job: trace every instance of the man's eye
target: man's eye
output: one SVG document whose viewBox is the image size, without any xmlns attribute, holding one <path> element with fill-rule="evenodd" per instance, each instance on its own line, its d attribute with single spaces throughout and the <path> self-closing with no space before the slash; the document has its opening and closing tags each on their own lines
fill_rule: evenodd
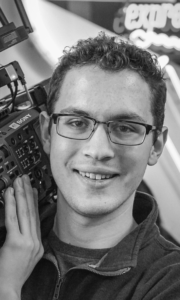
<svg viewBox="0 0 180 300">
<path fill-rule="evenodd" d="M 72 124 L 70 125 L 77 127 L 81 127 L 85 124 L 81 121 L 75 121 L 70 123 Z"/>
<path fill-rule="evenodd" d="M 86 122 L 84 120 L 78 119 L 72 119 L 74 120 L 69 120 L 67 124 L 67 125 L 78 128 L 82 128 L 87 126 Z"/>
<path fill-rule="evenodd" d="M 132 127 L 124 125 L 120 125 L 122 126 L 119 126 L 119 130 L 122 132 L 133 132 L 134 131 Z"/>
<path fill-rule="evenodd" d="M 135 129 L 131 126 L 124 124 L 116 124 L 113 128 L 113 130 L 118 132 L 121 133 L 131 133 L 135 131 Z"/>
</svg>

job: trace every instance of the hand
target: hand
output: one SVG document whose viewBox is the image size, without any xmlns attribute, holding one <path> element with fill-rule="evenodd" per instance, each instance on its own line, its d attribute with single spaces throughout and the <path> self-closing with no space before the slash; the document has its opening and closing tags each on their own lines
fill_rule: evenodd
<svg viewBox="0 0 180 300">
<path fill-rule="evenodd" d="M 4 244 L 0 251 L 0 299 L 19 299 L 21 294 L 21 289 L 24 283 L 27 279 L 37 263 L 42 256 L 44 251 L 41 241 L 39 216 L 38 213 L 38 198 L 36 189 L 32 189 L 29 178 L 26 174 L 22 178 L 18 178 L 14 181 L 13 188 L 9 187 L 6 191 L 4 196 L 5 200 L 5 224 L 7 231 L 6 239 Z M 11 295 L 9 298 L 4 295 Z"/>
</svg>

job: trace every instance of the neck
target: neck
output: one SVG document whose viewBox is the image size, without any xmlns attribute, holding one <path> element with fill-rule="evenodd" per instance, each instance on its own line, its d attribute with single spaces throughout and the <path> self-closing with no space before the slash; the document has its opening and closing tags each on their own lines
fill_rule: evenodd
<svg viewBox="0 0 180 300">
<path fill-rule="evenodd" d="M 132 215 L 133 203 L 134 195 L 124 203 L 116 211 L 109 213 L 111 214 L 91 218 L 89 217 L 80 215 L 68 208 L 61 205 L 61 201 L 57 201 L 57 213 L 54 225 L 54 230 L 59 239 L 66 243 L 71 244 L 75 246 L 92 249 L 97 249 L 110 248 L 114 246 L 118 243 L 127 235 L 133 230 L 134 230 L 137 225 Z"/>
</svg>

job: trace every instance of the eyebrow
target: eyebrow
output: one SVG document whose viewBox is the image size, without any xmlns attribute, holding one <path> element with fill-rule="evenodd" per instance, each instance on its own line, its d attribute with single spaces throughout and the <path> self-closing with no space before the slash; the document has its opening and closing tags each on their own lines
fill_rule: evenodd
<svg viewBox="0 0 180 300">
<path fill-rule="evenodd" d="M 74 114 L 86 116 L 90 116 L 90 114 L 80 109 L 79 109 L 72 107 L 68 107 L 66 108 L 61 110 L 60 113 L 61 114 L 67 114 L 65 113 L 70 114 Z"/>
<path fill-rule="evenodd" d="M 111 115 L 107 118 L 112 121 L 115 120 L 129 120 L 133 121 L 133 120 L 138 122 L 138 121 L 143 123 L 147 123 L 146 120 L 139 115 L 133 112 L 124 112 L 126 113 L 122 113 L 114 115 Z M 70 106 L 66 108 L 61 110 L 60 113 L 61 114 L 74 114 L 78 115 L 92 117 L 93 119 L 93 116 L 87 112 L 83 110 L 76 108 Z"/>
<path fill-rule="evenodd" d="M 112 116 L 111 120 L 125 120 L 134 121 L 132 120 L 139 122 L 137 121 L 144 123 L 146 123 L 146 120 L 139 115 L 135 113 L 130 112 L 128 113 L 123 113 L 113 116 Z"/>
</svg>

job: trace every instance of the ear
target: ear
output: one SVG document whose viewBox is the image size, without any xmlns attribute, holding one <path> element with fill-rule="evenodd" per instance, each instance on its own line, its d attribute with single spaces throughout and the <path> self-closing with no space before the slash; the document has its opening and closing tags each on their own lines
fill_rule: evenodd
<svg viewBox="0 0 180 300">
<path fill-rule="evenodd" d="M 44 151 L 49 155 L 50 153 L 50 137 L 49 126 L 50 118 L 47 113 L 48 112 L 44 111 L 40 113 L 39 118 L 40 127 L 41 133 L 41 139 L 43 146 Z"/>
<path fill-rule="evenodd" d="M 164 126 L 162 129 L 162 131 L 158 136 L 156 140 L 151 149 L 149 158 L 148 163 L 149 166 L 152 166 L 156 164 L 163 151 L 167 138 L 168 134 L 168 128 Z"/>
</svg>

